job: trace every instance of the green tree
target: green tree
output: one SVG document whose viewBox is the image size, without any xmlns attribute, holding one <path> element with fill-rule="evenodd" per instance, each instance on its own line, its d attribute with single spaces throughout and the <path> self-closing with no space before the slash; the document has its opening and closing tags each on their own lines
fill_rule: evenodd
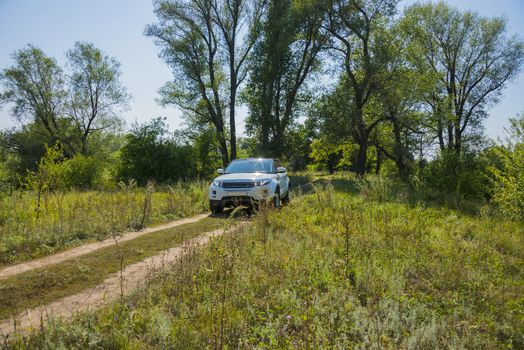
<svg viewBox="0 0 524 350">
<path fill-rule="evenodd" d="M 106 55 L 92 44 L 83 42 L 76 42 L 74 48 L 67 52 L 67 58 L 72 71 L 69 77 L 69 98 L 66 105 L 67 112 L 76 128 L 80 145 L 79 150 L 83 155 L 89 154 L 88 141 L 92 134 L 106 130 L 116 130 L 123 122 L 120 115 L 126 107 L 130 97 L 120 80 L 121 75 L 120 64 L 116 59 Z"/>
<path fill-rule="evenodd" d="M 225 0 L 156 0 L 154 4 L 158 23 L 146 27 L 146 35 L 152 37 L 157 45 L 162 48 L 161 56 L 172 69 L 174 77 L 173 81 L 166 83 L 161 90 L 161 103 L 168 105 L 172 104 L 180 108 L 195 122 L 202 124 L 208 123 L 214 126 L 224 166 L 228 164 L 229 160 L 236 157 L 236 129 L 235 112 L 237 92 L 246 75 L 245 62 L 257 38 L 258 21 L 262 12 L 262 1 Z M 229 107 L 229 127 L 224 118 Z M 230 146 L 231 154 L 227 151 Z"/>
<path fill-rule="evenodd" d="M 365 108 L 379 88 L 384 78 L 383 70 L 389 63 L 391 58 L 387 49 L 387 39 L 388 19 L 394 15 L 398 0 L 373 0 L 369 1 L 357 0 L 331 0 L 329 1 L 319 1 L 319 6 L 324 13 L 325 20 L 322 28 L 332 36 L 332 41 L 329 46 L 330 50 L 339 56 L 340 65 L 345 74 L 341 82 L 348 93 L 342 99 L 351 99 L 350 109 L 346 111 L 350 123 L 354 140 L 359 145 L 359 149 L 355 166 L 357 174 L 362 175 L 366 172 L 367 150 L 369 143 L 369 136 L 374 127 L 381 121 L 382 116 L 365 115 Z"/>
<path fill-rule="evenodd" d="M 342 151 L 339 145 L 331 143 L 324 139 L 314 139 L 310 145 L 311 149 L 311 153 L 310 155 L 314 163 L 326 166 L 330 174 L 333 174 L 342 156 Z"/>
<path fill-rule="evenodd" d="M 151 122 L 140 125 L 135 123 L 127 137 L 127 143 L 121 150 L 121 167 L 119 176 L 124 180 L 129 180 L 133 179 L 144 186 L 150 179 L 159 182 L 172 182 L 178 180 L 189 178 L 195 175 L 196 164 L 193 149 L 190 145 L 179 144 L 173 135 L 169 135 L 165 119 L 161 118 L 155 118 Z"/>
<path fill-rule="evenodd" d="M 398 174 L 402 180 L 407 181 L 412 171 L 415 155 L 420 146 L 420 138 L 425 132 L 422 120 L 422 114 L 418 109 L 421 99 L 419 87 L 424 84 L 424 80 L 420 78 L 419 73 L 407 67 L 403 63 L 390 72 L 390 78 L 384 81 L 378 93 L 378 101 L 381 112 L 385 120 L 375 131 L 380 135 L 377 139 L 374 143 L 377 148 L 378 158 L 383 154 L 394 162 L 398 170 Z M 387 128 L 386 134 L 382 129 Z M 399 51 L 399 57 L 403 57 Z"/>
<path fill-rule="evenodd" d="M 300 103 L 306 101 L 307 97 L 304 92 L 307 79 L 320 65 L 319 54 L 328 38 L 320 31 L 321 19 L 320 14 L 312 4 L 306 1 L 279 1 L 275 0 L 270 2 L 263 26 L 262 33 L 262 39 L 256 45 L 250 66 L 251 76 L 244 96 L 250 108 L 246 124 L 248 132 L 256 137 L 258 144 L 257 155 L 281 157 L 288 146 L 286 142 L 289 130 L 297 116 Z"/>
<path fill-rule="evenodd" d="M 508 137 L 505 145 L 494 148 L 493 152 L 495 153 L 497 160 L 497 164 L 491 165 L 488 169 L 492 178 L 492 200 L 500 209 L 505 215 L 514 219 L 524 221 L 524 113 L 517 118 L 510 118 L 511 127 L 507 131 Z"/>
<path fill-rule="evenodd" d="M 237 159 L 236 120 L 236 103 L 238 91 L 247 74 L 246 61 L 251 51 L 259 36 L 260 19 L 263 13 L 266 0 L 217 0 L 212 3 L 214 17 L 214 21 L 218 27 L 222 37 L 222 41 L 226 49 L 227 63 L 229 75 L 229 99 L 228 103 L 229 107 L 230 145 L 230 160 Z"/>
<path fill-rule="evenodd" d="M 3 88 L 0 93 L 0 103 L 12 104 L 11 114 L 22 123 L 20 127 L 4 131 L 0 140 L 2 151 L 9 155 L 10 167 L 18 176 L 25 177 L 27 171 L 36 171 L 40 158 L 46 154 L 46 145 L 61 144 L 62 150 L 68 159 L 79 153 L 95 155 L 99 166 L 107 160 L 107 153 L 114 152 L 115 143 L 122 124 L 119 114 L 126 105 L 128 96 L 120 82 L 119 63 L 113 58 L 109 58 L 91 44 L 83 43 L 76 43 L 75 48 L 67 53 L 70 71 L 65 80 L 65 75 L 54 59 L 48 57 L 39 49 L 31 45 L 13 54 L 14 65 L 3 70 L 0 76 L 0 82 Z M 88 148 L 88 142 L 93 144 Z"/>
<path fill-rule="evenodd" d="M 200 122 L 214 124 L 224 167 L 229 163 L 229 157 L 227 141 L 227 127 L 224 119 L 226 102 L 223 96 L 226 88 L 226 78 L 222 64 L 222 58 L 219 53 L 220 42 L 218 30 L 213 19 L 213 0 L 181 1 L 159 0 L 154 2 L 158 23 L 146 27 L 146 35 L 150 36 L 161 49 L 161 56 L 172 69 L 174 79 L 163 86 L 160 91 L 162 105 L 175 105 Z"/>
<path fill-rule="evenodd" d="M 51 137 L 41 123 L 30 122 L 23 125 L 19 128 L 8 129 L 1 132 L 0 145 L 2 152 L 13 157 L 16 161 L 11 164 L 12 166 L 11 170 L 19 176 L 25 177 L 27 170 L 35 171 L 39 160 L 46 152 L 45 144 L 54 144 L 56 140 Z"/>
<path fill-rule="evenodd" d="M 67 164 L 63 162 L 64 156 L 61 144 L 58 143 L 52 147 L 45 146 L 46 148 L 46 153 L 39 161 L 37 169 L 28 173 L 25 179 L 25 185 L 27 189 L 34 191 L 37 195 L 37 206 L 36 210 L 38 219 L 40 211 L 42 196 L 46 192 L 64 188 L 64 176 L 66 172 Z"/>
<path fill-rule="evenodd" d="M 351 158 L 355 150 L 355 145 L 350 143 L 337 143 L 324 138 L 313 139 L 310 145 L 311 151 L 310 156 L 314 164 L 326 166 L 330 174 L 333 174 L 337 168 L 347 167 L 351 166 Z"/>
<path fill-rule="evenodd" d="M 2 88 L 0 92 L 0 104 L 12 104 L 11 114 L 19 121 L 23 123 L 34 123 L 39 131 L 44 132 L 51 140 L 50 144 L 59 141 L 65 144 L 67 153 L 74 153 L 74 148 L 71 141 L 71 124 L 69 119 L 63 117 L 63 104 L 66 94 L 64 86 L 63 72 L 54 59 L 46 56 L 42 50 L 29 44 L 26 48 L 15 51 L 12 55 L 13 65 L 3 70 L 0 74 L 0 81 Z"/>
<path fill-rule="evenodd" d="M 416 4 L 407 9 L 403 21 L 403 27 L 410 41 L 409 56 L 411 62 L 422 74 L 433 73 L 435 80 L 435 86 L 428 99 L 435 119 L 437 136 L 441 150 L 448 149 L 460 153 L 463 147 L 464 136 L 478 127 L 486 116 L 485 109 L 497 102 L 505 85 L 519 74 L 524 60 L 524 42 L 516 37 L 508 37 L 506 20 L 501 18 L 485 18 L 472 11 L 461 12 L 443 2 Z"/>
<path fill-rule="evenodd" d="M 187 144 L 192 146 L 194 151 L 195 173 L 199 176 L 206 178 L 216 173 L 216 170 L 222 166 L 222 162 L 220 157 L 219 144 L 213 129 L 209 124 L 191 124 L 185 129 L 176 131 L 177 144 Z M 239 155 L 241 154 L 239 147 Z"/>
</svg>

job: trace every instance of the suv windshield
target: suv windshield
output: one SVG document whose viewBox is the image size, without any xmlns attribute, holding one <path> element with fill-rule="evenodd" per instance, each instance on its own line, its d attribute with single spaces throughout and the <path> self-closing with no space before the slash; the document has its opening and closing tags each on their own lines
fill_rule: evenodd
<svg viewBox="0 0 524 350">
<path fill-rule="evenodd" d="M 225 170 L 225 174 L 238 173 L 254 173 L 258 172 L 269 173 L 273 172 L 273 160 L 269 159 L 246 159 L 242 160 L 236 160 L 231 162 Z"/>
</svg>

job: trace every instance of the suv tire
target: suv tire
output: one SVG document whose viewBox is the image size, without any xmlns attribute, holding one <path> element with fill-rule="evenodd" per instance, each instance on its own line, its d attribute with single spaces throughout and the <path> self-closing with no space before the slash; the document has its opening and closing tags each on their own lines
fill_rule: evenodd
<svg viewBox="0 0 524 350">
<path fill-rule="evenodd" d="M 280 209 L 281 207 L 281 203 L 280 192 L 279 188 L 277 188 L 274 195 L 273 200 L 273 207 L 277 209 Z"/>
<path fill-rule="evenodd" d="M 222 212 L 223 211 L 223 207 L 220 205 L 214 205 L 210 203 L 210 209 L 213 215 L 214 214 L 218 214 Z"/>
<path fill-rule="evenodd" d="M 288 189 L 286 194 L 284 198 L 282 198 L 282 204 L 286 205 L 289 204 L 290 200 L 290 195 L 291 185 L 288 185 Z"/>
</svg>

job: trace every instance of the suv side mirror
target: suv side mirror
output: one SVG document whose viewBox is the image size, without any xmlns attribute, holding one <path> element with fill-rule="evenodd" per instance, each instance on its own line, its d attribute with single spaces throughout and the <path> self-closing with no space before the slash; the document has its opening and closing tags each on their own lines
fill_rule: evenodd
<svg viewBox="0 0 524 350">
<path fill-rule="evenodd" d="M 276 171 L 278 172 L 276 173 L 286 173 L 287 171 L 288 170 L 284 167 L 277 167 Z"/>
<path fill-rule="evenodd" d="M 224 169 L 223 168 L 219 168 L 217 171 L 218 174 L 224 174 Z"/>
</svg>

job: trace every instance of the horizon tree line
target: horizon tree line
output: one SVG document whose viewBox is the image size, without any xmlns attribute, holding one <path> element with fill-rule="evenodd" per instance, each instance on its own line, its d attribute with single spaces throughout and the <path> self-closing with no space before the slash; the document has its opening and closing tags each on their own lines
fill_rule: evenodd
<svg viewBox="0 0 524 350">
<path fill-rule="evenodd" d="M 483 139 L 482 127 L 489 108 L 498 102 L 506 85 L 520 73 L 524 59 L 524 41 L 516 36 L 508 36 L 506 19 L 484 17 L 472 11 L 460 11 L 443 2 L 415 4 L 398 13 L 398 0 L 154 0 L 153 4 L 157 22 L 146 26 L 144 33 L 161 49 L 160 56 L 172 70 L 173 78 L 159 89 L 161 105 L 174 106 L 183 111 L 188 127 L 180 136 L 183 143 L 196 145 L 195 157 L 208 160 L 211 153 L 219 157 L 222 167 L 241 155 L 280 157 L 300 168 L 316 159 L 329 159 L 330 164 L 343 164 L 360 175 L 373 171 L 379 172 L 384 161 L 391 160 L 401 178 L 407 180 L 413 171 L 416 157 L 421 161 L 426 150 L 437 147 L 439 153 L 460 156 L 481 144 Z M 0 104 L 11 106 L 11 115 L 22 123 L 22 130 L 2 132 L 2 147 L 26 159 L 23 166 L 28 167 L 43 154 L 44 144 L 62 143 L 66 157 L 95 154 L 102 137 L 118 133 L 123 123 L 122 114 L 129 104 L 130 95 L 121 83 L 120 63 L 99 50 L 92 43 L 78 42 L 66 54 L 69 69 L 67 73 L 40 49 L 30 45 L 13 53 L 13 64 L 0 72 Z M 246 138 L 240 138 L 236 130 L 238 107 L 247 105 Z M 119 140 L 113 147 L 121 147 L 125 140 Z"/>
</svg>

